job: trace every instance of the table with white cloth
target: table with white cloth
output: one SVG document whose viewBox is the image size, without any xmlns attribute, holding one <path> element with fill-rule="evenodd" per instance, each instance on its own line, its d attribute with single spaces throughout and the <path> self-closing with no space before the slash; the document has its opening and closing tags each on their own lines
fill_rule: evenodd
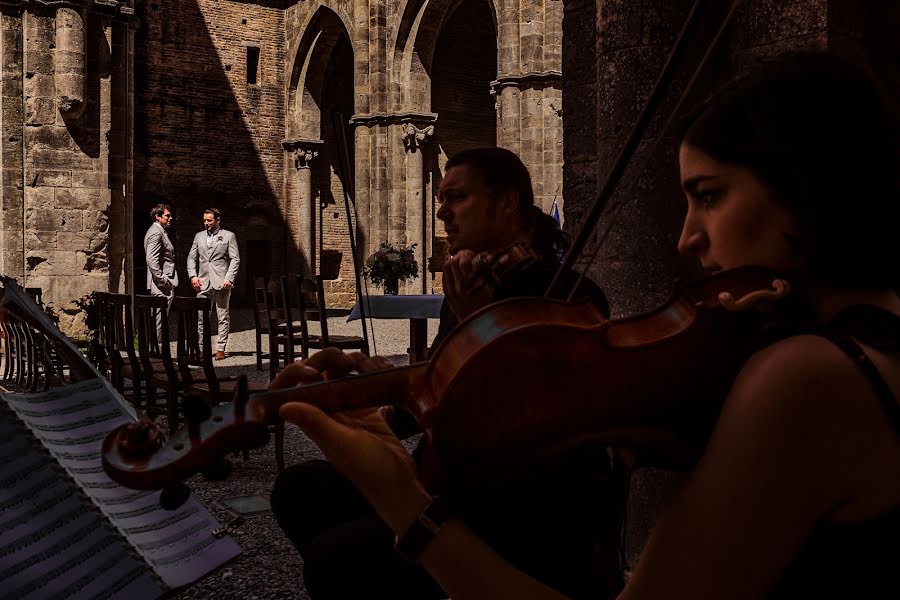
<svg viewBox="0 0 900 600">
<path fill-rule="evenodd" d="M 409 319 L 410 327 L 410 342 L 409 353 L 411 362 L 417 362 L 425 359 L 427 351 L 427 319 L 439 319 L 444 296 L 439 294 L 424 294 L 422 295 L 372 295 L 362 297 L 365 304 L 365 314 L 367 318 L 386 319 Z M 360 318 L 360 307 L 358 302 L 353 308 L 347 319 L 348 322 Z"/>
</svg>

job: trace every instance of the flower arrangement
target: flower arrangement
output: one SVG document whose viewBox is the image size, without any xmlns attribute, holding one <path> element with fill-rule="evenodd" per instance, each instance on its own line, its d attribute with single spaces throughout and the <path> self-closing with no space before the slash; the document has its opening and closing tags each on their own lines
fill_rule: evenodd
<svg viewBox="0 0 900 600">
<path fill-rule="evenodd" d="M 364 274 L 375 286 L 383 286 L 386 294 L 397 294 L 399 289 L 399 282 L 415 278 L 419 272 L 419 267 L 414 255 L 415 243 L 408 247 L 402 245 L 398 248 L 387 242 L 382 242 L 378 251 L 369 256 L 366 260 Z"/>
</svg>

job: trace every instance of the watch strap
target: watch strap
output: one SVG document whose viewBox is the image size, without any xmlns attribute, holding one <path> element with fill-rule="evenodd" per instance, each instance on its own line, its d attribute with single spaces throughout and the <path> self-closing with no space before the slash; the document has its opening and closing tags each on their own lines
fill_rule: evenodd
<svg viewBox="0 0 900 600">
<path fill-rule="evenodd" d="M 404 533 L 395 537 L 395 550 L 406 560 L 413 563 L 418 562 L 422 554 L 441 528 L 450 518 L 450 513 L 446 505 L 439 497 L 435 497 L 421 512 L 416 519 Z"/>
</svg>

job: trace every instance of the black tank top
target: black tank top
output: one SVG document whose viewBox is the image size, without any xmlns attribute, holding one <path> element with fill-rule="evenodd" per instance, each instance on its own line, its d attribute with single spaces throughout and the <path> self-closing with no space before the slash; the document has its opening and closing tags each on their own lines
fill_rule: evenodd
<svg viewBox="0 0 900 600">
<path fill-rule="evenodd" d="M 846 524 L 821 523 L 806 541 L 780 582 L 769 596 L 774 599 L 800 598 L 833 599 L 900 599 L 900 578 L 897 574 L 900 563 L 900 504 L 885 513 L 861 522 Z M 867 378 L 875 391 L 896 433 L 900 438 L 900 404 L 874 364 L 866 355 L 856 340 L 885 353 L 900 352 L 900 317 L 872 305 L 859 305 L 843 310 L 819 333 L 834 343 L 850 357 Z"/>
</svg>

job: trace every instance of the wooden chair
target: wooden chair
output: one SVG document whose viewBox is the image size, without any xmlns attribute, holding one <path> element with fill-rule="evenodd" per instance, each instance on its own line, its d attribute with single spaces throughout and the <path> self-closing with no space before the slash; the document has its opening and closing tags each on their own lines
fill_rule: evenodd
<svg viewBox="0 0 900 600">
<path fill-rule="evenodd" d="M 109 366 L 110 380 L 119 392 L 125 394 L 125 379 L 132 381 L 133 402 L 136 408 L 141 409 L 143 372 L 134 347 L 135 337 L 132 315 L 132 303 L 130 295 L 101 292 L 95 292 L 94 296 L 97 303 L 99 324 L 98 331 L 100 343 L 104 349 Z M 162 368 L 162 361 L 154 366 Z M 148 413 L 150 408 L 148 401 Z"/>
<path fill-rule="evenodd" d="M 299 332 L 301 325 L 295 318 L 299 318 L 299 306 L 296 311 L 297 317 L 292 312 L 289 298 L 285 296 L 283 283 L 272 280 L 267 283 L 264 289 L 259 290 L 262 300 L 264 318 L 267 323 L 269 354 L 269 375 L 270 381 L 274 379 L 280 367 L 293 363 L 298 349 L 304 358 L 302 342 Z"/>
<path fill-rule="evenodd" d="M 366 354 L 369 353 L 368 345 L 362 336 L 336 335 L 329 334 L 323 280 L 320 275 L 313 278 L 296 275 L 291 275 L 288 279 L 293 278 L 293 285 L 298 291 L 300 310 L 300 316 L 302 323 L 302 332 L 307 332 L 309 320 L 318 320 L 320 328 L 320 334 L 317 340 L 313 335 L 302 339 L 303 348 L 318 348 L 335 347 L 345 350 L 359 350 Z"/>
<path fill-rule="evenodd" d="M 212 361 L 212 345 L 210 331 L 210 303 L 207 297 L 175 297 L 170 311 L 176 320 L 177 339 L 176 343 L 179 374 L 184 392 L 201 396 L 211 406 L 233 400 L 238 383 L 238 377 L 222 377 L 218 375 Z M 284 424 L 280 419 L 274 428 L 275 437 L 276 461 L 279 472 L 284 468 L 283 444 Z M 249 383 L 250 394 L 267 390 L 266 384 Z M 203 319 L 203 337 L 199 336 L 198 327 L 199 319 Z"/>
<path fill-rule="evenodd" d="M 290 340 L 290 344 L 286 346 L 288 362 L 293 362 L 296 357 L 296 349 L 300 350 L 300 358 L 305 359 L 309 357 L 309 348 L 325 348 L 322 344 L 322 336 L 309 333 L 307 314 L 312 314 L 318 319 L 318 309 L 310 313 L 304 299 L 301 283 L 303 279 L 301 275 L 287 275 L 280 278 L 281 303 L 285 313 L 286 337 Z"/>
<path fill-rule="evenodd" d="M 167 308 L 168 301 L 165 297 L 135 295 L 134 300 L 134 313 L 135 326 L 138 342 L 138 358 L 147 388 L 148 406 L 148 413 L 153 409 L 156 388 L 165 391 L 168 423 L 170 433 L 174 432 L 178 425 L 178 395 L 181 385 L 176 366 L 171 354 Z M 159 311 L 162 316 L 161 336 L 157 334 L 156 317 Z"/>
<path fill-rule="evenodd" d="M 263 367 L 262 363 L 263 359 L 271 360 L 271 354 L 263 351 L 262 342 L 262 334 L 269 335 L 268 322 L 265 300 L 267 289 L 266 279 L 262 277 L 256 277 L 254 280 L 254 308 L 253 312 L 255 329 L 256 357 L 256 366 L 257 370 L 262 371 Z"/>
</svg>

